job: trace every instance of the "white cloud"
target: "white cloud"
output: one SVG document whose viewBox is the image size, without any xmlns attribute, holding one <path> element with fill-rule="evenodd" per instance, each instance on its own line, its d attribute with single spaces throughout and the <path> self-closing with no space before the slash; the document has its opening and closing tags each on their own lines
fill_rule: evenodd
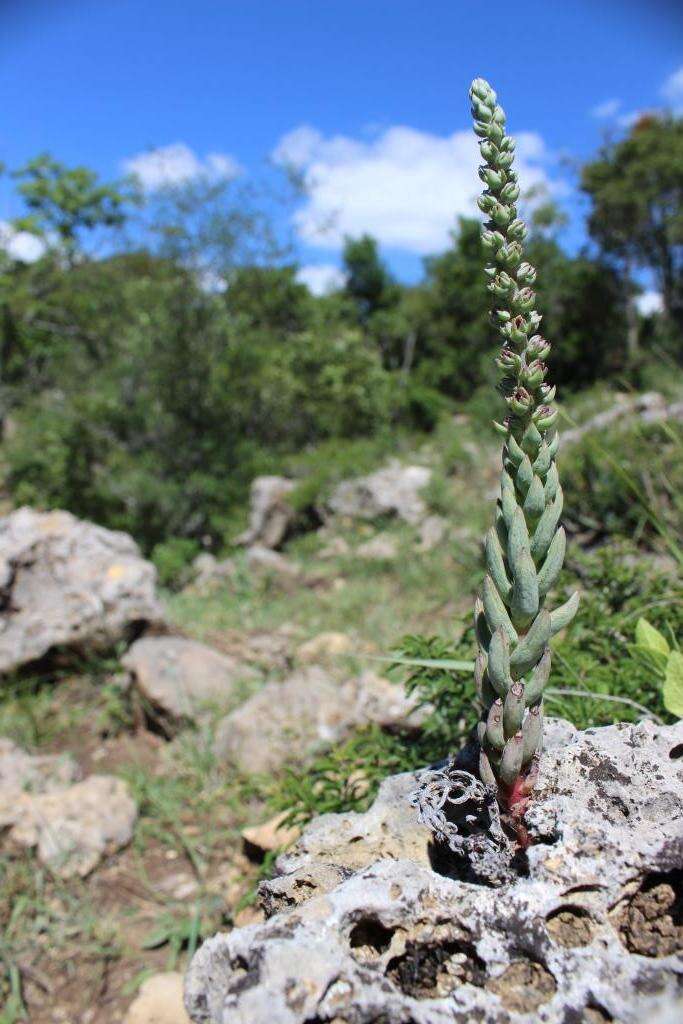
<svg viewBox="0 0 683 1024">
<path fill-rule="evenodd" d="M 216 177 L 234 177 L 241 172 L 241 167 L 231 155 L 219 153 L 209 153 L 203 161 L 185 143 L 179 142 L 140 153 L 124 161 L 122 165 L 124 172 L 134 176 L 145 189 L 152 190 L 167 186 L 177 185 L 201 176 Z"/>
<path fill-rule="evenodd" d="M 341 288 L 345 282 L 345 275 L 338 267 L 332 264 L 319 264 L 302 266 L 297 273 L 297 280 L 306 285 L 311 293 L 316 296 L 324 295 Z"/>
<path fill-rule="evenodd" d="M 478 166 L 481 160 L 474 136 L 469 130 L 442 137 L 403 126 L 390 127 L 369 142 L 339 135 L 327 138 L 310 126 L 301 126 L 282 137 L 272 155 L 277 163 L 294 165 L 302 172 L 308 195 L 295 216 L 295 225 L 302 241 L 320 248 L 335 250 L 341 247 L 344 235 L 373 234 L 383 246 L 423 255 L 444 248 L 457 216 L 477 214 Z M 536 133 L 517 134 L 517 167 L 523 189 L 549 182 L 543 163 L 548 159 L 543 141 Z"/>
<path fill-rule="evenodd" d="M 665 81 L 662 87 L 661 92 L 663 96 L 675 111 L 683 112 L 683 66 L 671 74 Z"/>
<path fill-rule="evenodd" d="M 663 298 L 660 292 L 652 290 L 644 292 L 637 296 L 635 301 L 639 312 L 644 316 L 649 316 L 655 313 L 660 313 L 663 309 Z"/>
<path fill-rule="evenodd" d="M 43 255 L 46 249 L 46 245 L 43 239 L 29 232 L 15 230 L 9 222 L 0 221 L 0 246 L 12 259 L 27 263 L 33 263 Z"/>
<path fill-rule="evenodd" d="M 594 118 L 601 119 L 611 119 L 616 115 L 621 105 L 621 100 L 614 98 L 605 101 L 592 109 L 591 114 Z"/>
</svg>

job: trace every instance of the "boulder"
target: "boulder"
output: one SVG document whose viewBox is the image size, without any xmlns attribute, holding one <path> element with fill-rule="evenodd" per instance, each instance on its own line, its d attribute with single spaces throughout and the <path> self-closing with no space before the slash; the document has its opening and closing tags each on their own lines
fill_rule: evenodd
<svg viewBox="0 0 683 1024">
<path fill-rule="evenodd" d="M 539 785 L 526 816 L 531 844 L 519 854 L 516 878 L 499 888 L 473 883 L 417 820 L 410 799 L 421 773 L 386 780 L 372 808 L 364 814 L 327 815 L 310 824 L 293 850 L 277 860 L 278 877 L 260 887 L 268 920 L 209 939 L 194 956 L 186 979 L 185 1002 L 194 1024 L 302 1024 L 316 1020 L 348 1024 L 470 1024 L 515 1024 L 617 1021 L 632 1024 L 652 1019 L 671 1024 L 683 1014 L 683 723 L 668 727 L 647 722 L 578 732 L 570 729 L 542 755 Z"/>
<path fill-rule="evenodd" d="M 175 722 L 196 721 L 205 714 L 225 709 L 234 700 L 237 684 L 258 677 L 257 671 L 251 666 L 229 655 L 221 653 L 199 642 L 179 637 L 160 636 L 141 638 L 134 643 L 122 659 L 123 666 L 130 671 L 139 690 L 155 709 Z"/>
<path fill-rule="evenodd" d="M 102 857 L 123 847 L 131 840 L 137 813 L 136 805 L 124 781 L 110 776 L 93 775 L 82 781 L 76 781 L 78 772 L 74 762 L 66 756 L 30 756 L 7 740 L 0 740 L 0 827 L 9 828 L 9 842 L 20 846 L 37 848 L 38 858 L 61 878 L 84 877 L 94 869 Z"/>
<path fill-rule="evenodd" d="M 420 493 L 431 479 L 431 471 L 428 467 L 416 465 L 405 466 L 393 461 L 387 466 L 369 475 L 341 482 L 334 490 L 328 501 L 328 507 L 333 514 L 361 519 L 373 519 L 387 515 L 395 515 L 409 523 L 416 524 L 426 516 L 426 507 Z"/>
<path fill-rule="evenodd" d="M 407 697 L 402 686 L 385 680 L 370 671 L 341 683 L 318 665 L 310 665 L 280 681 L 272 681 L 221 721 L 216 729 L 215 752 L 220 760 L 230 761 L 245 773 L 262 773 L 275 771 L 284 763 L 301 759 L 315 750 L 335 743 L 352 730 L 371 721 L 387 727 L 414 727 L 417 723 L 414 702 Z"/>
<path fill-rule="evenodd" d="M 183 976 L 178 972 L 169 972 L 153 975 L 145 979 L 136 998 L 129 1008 L 124 1019 L 124 1024 L 190 1024 L 183 1002 Z"/>
<path fill-rule="evenodd" d="M 293 522 L 295 515 L 295 511 L 286 499 L 295 486 L 294 481 L 278 476 L 262 476 L 254 479 L 251 485 L 249 525 L 247 530 L 236 539 L 235 543 L 249 547 L 255 545 L 267 548 L 276 548 L 281 544 Z"/>
<path fill-rule="evenodd" d="M 98 648 L 120 640 L 132 626 L 162 620 L 162 613 L 155 594 L 156 573 L 152 564 L 142 558 L 135 542 L 125 533 L 111 531 L 79 519 L 65 511 L 43 513 L 22 507 L 0 521 L 0 585 L 2 604 L 0 615 L 0 672 L 6 672 L 45 655 L 53 648 L 67 645 L 82 648 Z"/>
<path fill-rule="evenodd" d="M 220 561 L 209 552 L 201 552 L 194 560 L 192 564 L 192 581 L 190 588 L 201 589 L 230 582 L 235 578 L 237 570 L 234 561 L 228 558 Z"/>
</svg>

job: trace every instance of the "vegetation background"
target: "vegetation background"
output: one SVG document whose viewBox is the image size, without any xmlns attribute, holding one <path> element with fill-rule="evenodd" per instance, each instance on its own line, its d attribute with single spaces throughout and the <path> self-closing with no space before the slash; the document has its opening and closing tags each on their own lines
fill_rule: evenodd
<svg viewBox="0 0 683 1024">
<path fill-rule="evenodd" d="M 482 573 L 480 544 L 496 480 L 495 371 L 477 216 L 449 214 L 449 240 L 405 274 L 392 249 L 363 227 L 340 237 L 339 267 L 325 288 L 309 271 L 293 224 L 317 185 L 293 163 L 268 168 L 261 180 L 237 174 L 229 164 L 148 186 L 138 173 L 110 176 L 37 147 L 31 158 L 8 162 L 0 182 L 11 213 L 0 224 L 0 494 L 4 512 L 24 504 L 59 509 L 132 534 L 158 569 L 169 620 L 177 630 L 229 651 L 244 637 L 289 636 L 299 643 L 331 629 L 351 636 L 353 650 L 328 669 L 341 675 L 368 668 L 368 657 L 473 657 L 470 605 Z M 683 637 L 683 425 L 683 68 L 671 72 L 662 106 L 611 121 L 594 153 L 572 158 L 570 191 L 550 191 L 531 181 L 523 199 L 545 336 L 552 342 L 551 375 L 561 397 L 561 430 L 589 429 L 559 456 L 571 549 L 560 590 L 578 582 L 584 592 L 579 617 L 558 644 L 551 682 L 555 712 L 586 726 L 652 714 L 667 722 L 659 675 L 635 648 L 635 624 L 644 616 L 675 646 Z M 440 758 L 471 726 L 472 683 L 468 677 L 437 669 L 394 667 L 430 709 L 419 735 L 364 728 L 339 746 L 266 779 L 234 773 L 216 762 L 205 736 L 188 727 L 168 745 L 118 677 L 118 650 L 93 663 L 61 659 L 43 671 L 5 680 L 0 706 L 0 732 L 34 752 L 73 751 L 80 764 L 124 776 L 140 804 L 134 845 L 86 882 L 61 883 L 29 856 L 0 851 L 0 1023 L 69 1021 L 96 1024 L 119 1020 L 140 984 L 151 971 L 182 966 L 204 936 L 245 919 L 258 878 L 272 863 L 250 864 L 241 852 L 240 829 L 279 810 L 298 824 L 323 811 L 366 806 L 382 776 Z M 393 457 L 431 466 L 428 507 L 451 524 L 451 540 L 424 552 L 412 527 L 396 522 L 335 525 L 348 551 L 324 559 L 319 510 L 336 482 L 374 470 Z M 295 478 L 296 523 L 285 550 L 302 568 L 299 584 L 253 573 L 233 542 L 246 523 L 249 483 L 263 472 Z M 633 411 L 609 426 L 590 429 L 591 418 L 646 390 L 680 413 L 653 423 Z M 188 585 L 193 558 L 205 551 L 235 559 L 230 580 L 203 593 Z M 393 537 L 399 557 L 369 563 L 354 552 L 377 528 Z M 458 123 L 466 117 L 468 77 L 454 71 L 449 82 Z M 374 62 L 383 19 L 365 3 L 362 15 L 380 23 L 360 41 Z M 498 42 L 501 73 L 509 77 L 518 58 Z M 170 878 L 182 870 L 192 883 L 180 897 Z M 538 93 L 529 88 L 526 124 L 533 124 Z"/>
</svg>

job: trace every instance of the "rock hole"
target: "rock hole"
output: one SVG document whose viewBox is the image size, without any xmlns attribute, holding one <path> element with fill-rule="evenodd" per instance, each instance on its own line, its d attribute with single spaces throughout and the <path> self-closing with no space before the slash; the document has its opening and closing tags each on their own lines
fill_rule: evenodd
<svg viewBox="0 0 683 1024">
<path fill-rule="evenodd" d="M 683 756 L 683 743 L 673 746 L 669 752 L 669 759 L 677 759 Z"/>
<path fill-rule="evenodd" d="M 461 984 L 468 983 L 483 987 L 486 975 L 486 964 L 478 955 L 472 944 L 456 940 L 439 943 L 421 943 L 409 940 L 404 953 L 389 962 L 386 973 L 390 981 L 405 994 L 415 999 L 428 999 L 446 996 Z"/>
<path fill-rule="evenodd" d="M 363 962 L 371 962 L 377 960 L 389 948 L 395 929 L 385 927 L 377 917 L 366 917 L 360 919 L 354 926 L 349 935 L 349 942 L 354 958 Z"/>
<path fill-rule="evenodd" d="M 507 1010 L 519 1013 L 532 1013 L 553 997 L 557 990 L 557 985 L 553 976 L 541 963 L 526 960 L 512 962 L 502 974 L 487 983 L 486 988 L 497 995 Z"/>
<path fill-rule="evenodd" d="M 582 1017 L 582 1024 L 608 1024 L 613 1021 L 613 1017 L 601 1005 L 596 1002 L 591 1002 L 584 1009 Z"/>
<path fill-rule="evenodd" d="M 566 948 L 572 948 L 586 945 L 591 942 L 594 932 L 593 922 L 587 911 L 581 907 L 568 904 L 557 908 L 547 915 L 546 920 L 547 931 L 555 943 Z"/>
<path fill-rule="evenodd" d="M 640 888 L 633 896 L 617 905 L 612 915 L 612 920 L 624 945 L 630 952 L 649 957 L 660 957 L 672 955 L 683 950 L 683 869 L 664 873 L 654 873 L 646 876 Z"/>
</svg>

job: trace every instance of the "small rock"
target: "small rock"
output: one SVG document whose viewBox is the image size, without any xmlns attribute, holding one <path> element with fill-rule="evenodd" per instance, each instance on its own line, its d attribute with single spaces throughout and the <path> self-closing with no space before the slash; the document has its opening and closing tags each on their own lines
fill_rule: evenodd
<svg viewBox="0 0 683 1024">
<path fill-rule="evenodd" d="M 348 556 L 351 550 L 347 541 L 342 537 L 338 535 L 333 535 L 324 547 L 319 551 L 318 556 L 321 559 L 331 559 Z"/>
<path fill-rule="evenodd" d="M 214 750 L 218 759 L 231 761 L 242 771 L 248 773 L 272 772 L 285 763 L 301 759 L 317 749 L 335 743 L 355 727 L 374 722 L 392 727 L 414 725 L 414 703 L 406 697 L 402 686 L 383 680 L 371 672 L 340 682 L 317 665 L 311 665 L 279 682 L 273 681 L 222 720 L 217 727 Z"/>
<path fill-rule="evenodd" d="M 286 812 L 282 812 L 261 825 L 245 828 L 241 833 L 246 854 L 253 860 L 262 861 L 266 853 L 289 847 L 299 836 L 301 830 L 297 826 L 285 825 L 284 822 L 287 816 Z"/>
<path fill-rule="evenodd" d="M 138 809 L 124 781 L 111 776 L 92 775 L 85 780 L 66 787 L 36 794 L 24 793 L 16 800 L 11 821 L 5 810 L 5 824 L 11 824 L 9 836 L 11 842 L 28 847 L 37 847 L 38 858 L 61 878 L 84 877 L 92 871 L 103 856 L 124 847 L 131 840 Z"/>
<path fill-rule="evenodd" d="M 183 976 L 177 971 L 153 975 L 144 981 L 136 998 L 129 1008 L 124 1019 L 124 1024 L 192 1024 L 183 1004 Z"/>
<path fill-rule="evenodd" d="M 294 578 L 299 576 L 301 571 L 300 566 L 276 551 L 260 546 L 252 546 L 246 551 L 247 564 L 252 571 L 288 578 Z"/>
<path fill-rule="evenodd" d="M 386 533 L 381 533 L 362 544 L 356 549 L 355 554 L 358 557 L 370 560 L 387 561 L 395 559 L 398 553 L 398 549 L 396 541 L 392 536 Z"/>
<path fill-rule="evenodd" d="M 296 652 L 297 660 L 302 663 L 311 664 L 350 653 L 354 648 L 354 643 L 350 637 L 342 633 L 330 631 L 319 634 L 311 639 L 300 645 Z"/>
<path fill-rule="evenodd" d="M 277 548 L 284 539 L 295 517 L 295 511 L 286 499 L 295 486 L 294 481 L 278 476 L 262 476 L 254 479 L 251 486 L 249 528 L 236 539 L 235 543 L 246 546 L 256 545 L 270 549 Z"/>
<path fill-rule="evenodd" d="M 222 584 L 234 579 L 237 571 L 234 560 L 230 559 L 219 561 L 211 553 L 203 552 L 196 557 L 192 564 L 193 579 L 190 588 L 201 589 Z"/>
<path fill-rule="evenodd" d="M 0 616 L 0 672 L 6 672 L 43 656 L 55 647 L 70 646 L 82 649 L 97 649 L 124 638 L 131 626 L 163 620 L 162 611 L 155 594 L 156 573 L 153 565 L 142 558 L 138 547 L 129 535 L 99 527 L 63 511 L 39 512 L 25 506 L 0 520 L 0 586 L 4 592 Z"/>
<path fill-rule="evenodd" d="M 179 637 L 157 636 L 143 638 L 135 642 L 123 658 L 122 663 L 132 674 L 141 693 L 154 707 L 176 723 L 185 720 L 195 721 L 207 714 L 227 707 L 233 699 L 237 683 L 258 677 L 253 667 L 196 641 Z"/>
<path fill-rule="evenodd" d="M 447 520 L 440 516 L 436 515 L 430 515 L 420 524 L 418 550 L 425 552 L 429 552 L 442 543 L 447 534 L 449 525 Z"/>
<path fill-rule="evenodd" d="M 373 519 L 386 515 L 395 515 L 412 524 L 417 523 L 426 516 L 426 507 L 421 493 L 431 479 L 431 470 L 424 466 L 404 466 L 395 461 L 371 475 L 341 482 L 335 489 L 327 503 L 332 514 L 364 519 Z"/>
</svg>

